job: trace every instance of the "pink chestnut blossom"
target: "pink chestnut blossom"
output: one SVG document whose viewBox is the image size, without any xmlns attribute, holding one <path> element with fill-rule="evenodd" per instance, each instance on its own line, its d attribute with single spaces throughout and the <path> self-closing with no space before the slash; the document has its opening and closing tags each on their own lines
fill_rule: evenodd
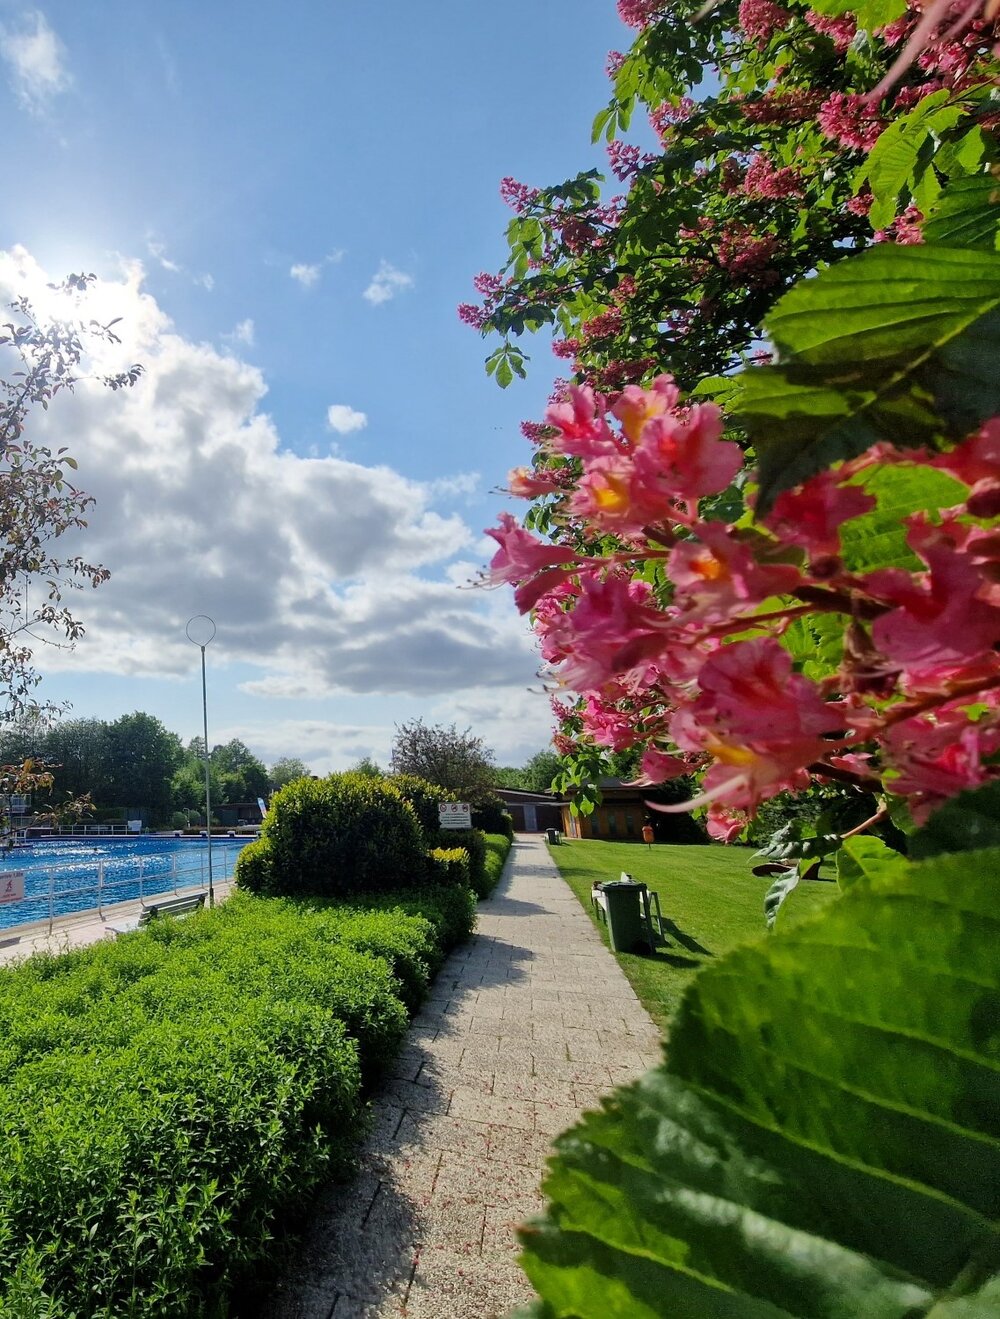
<svg viewBox="0 0 1000 1319">
<path fill-rule="evenodd" d="M 743 455 L 738 445 L 721 439 L 723 427 L 721 410 L 713 403 L 695 404 L 683 411 L 654 417 L 643 427 L 635 453 L 636 467 L 642 469 L 645 479 L 658 480 L 661 476 L 669 482 L 677 499 L 694 500 L 724 491 L 743 465 Z"/>
<path fill-rule="evenodd" d="M 771 510 L 762 522 L 780 541 L 804 547 L 812 557 L 838 554 L 840 550 L 839 527 L 845 522 L 875 509 L 877 500 L 858 487 L 840 484 L 842 473 L 825 471 L 794 489 L 782 491 Z"/>
<path fill-rule="evenodd" d="M 618 453 L 619 447 L 604 417 L 605 400 L 588 386 L 570 385 L 561 401 L 550 404 L 545 413 L 545 423 L 558 433 L 548 440 L 550 447 L 560 453 L 588 458 Z"/>
<path fill-rule="evenodd" d="M 720 622 L 739 614 L 773 596 L 789 594 L 802 583 L 802 575 L 795 566 L 784 564 L 760 564 L 740 535 L 722 523 L 699 523 L 693 529 L 698 539 L 681 541 L 672 549 L 668 561 L 668 575 L 675 588 L 674 602 L 679 609 L 681 622 L 688 624 L 696 619 L 702 623 Z"/>
<path fill-rule="evenodd" d="M 508 490 L 512 495 L 523 498 L 533 498 L 550 493 L 561 488 L 559 480 L 555 472 L 543 469 L 537 470 L 526 467 L 519 467 L 511 470 L 508 476 Z"/>
<path fill-rule="evenodd" d="M 867 96 L 835 92 L 821 106 L 817 117 L 820 129 L 825 136 L 848 148 L 870 151 L 886 126 L 886 122 L 879 114 L 877 108 Z"/>
<path fill-rule="evenodd" d="M 806 21 L 814 30 L 830 38 L 837 53 L 842 54 L 847 51 L 857 31 L 856 19 L 849 13 L 836 17 L 832 17 L 810 10 L 805 15 Z"/>
<path fill-rule="evenodd" d="M 773 638 L 763 637 L 723 646 L 704 663 L 698 676 L 699 694 L 678 708 L 670 720 L 670 735 L 681 750 L 709 754 L 715 762 L 704 777 L 702 794 L 692 804 L 706 805 L 714 801 L 731 808 L 754 811 L 762 800 L 784 790 L 808 786 L 808 767 L 832 748 L 826 736 L 839 729 L 843 714 L 823 700 L 817 686 L 801 675 L 793 673 L 791 657 Z"/>
<path fill-rule="evenodd" d="M 660 374 L 647 389 L 632 384 L 625 387 L 611 408 L 612 414 L 620 421 L 622 432 L 631 446 L 638 444 L 643 428 L 647 421 L 673 411 L 679 402 L 680 393 L 670 374 Z"/>
<path fill-rule="evenodd" d="M 649 657 L 662 649 L 672 618 L 671 613 L 657 609 L 650 587 L 644 582 L 613 574 L 601 579 L 591 576 L 584 578 L 579 595 L 570 609 L 546 615 L 545 636 L 547 647 L 560 655 L 562 662 L 559 674 L 560 681 L 570 689 L 581 692 L 599 691 L 609 683 L 630 678 L 642 679 L 648 667 Z"/>
<path fill-rule="evenodd" d="M 706 826 L 709 836 L 719 842 L 730 844 L 737 841 L 750 822 L 750 817 L 746 812 L 733 810 L 712 802 L 706 813 Z"/>
<path fill-rule="evenodd" d="M 966 505 L 973 516 L 991 518 L 1000 514 L 1000 417 L 995 417 L 984 423 L 982 427 L 951 452 L 932 457 L 931 464 L 944 470 L 971 487 L 970 495 Z"/>
<path fill-rule="evenodd" d="M 661 472 L 640 467 L 626 454 L 597 459 L 587 464 L 585 472 L 569 502 L 570 511 L 588 521 L 594 528 L 626 535 L 641 533 L 644 527 L 668 516 L 672 505 L 672 489 Z"/>
<path fill-rule="evenodd" d="M 919 824 L 943 801 L 961 791 L 980 786 L 993 772 L 983 761 L 1000 750 L 1000 732 L 996 711 L 973 723 L 960 708 L 951 707 L 900 722 L 887 730 L 882 738 L 884 762 L 891 771 L 891 790 L 907 797 L 914 818 Z"/>
<path fill-rule="evenodd" d="M 622 751 L 634 745 L 637 739 L 634 718 L 629 714 L 602 700 L 590 693 L 586 698 L 582 714 L 582 722 L 585 731 L 589 733 L 597 745 L 608 747 L 615 751 Z"/>
<path fill-rule="evenodd" d="M 630 786 L 654 786 L 691 773 L 696 766 L 676 755 L 661 751 L 653 745 L 645 750 L 640 763 L 640 772 L 637 778 L 631 782 Z"/>
<path fill-rule="evenodd" d="M 990 654 L 1000 642 L 1000 608 L 980 598 L 985 582 L 982 570 L 969 555 L 949 544 L 943 537 L 940 544 L 922 544 L 911 533 L 910 542 L 928 565 L 929 572 L 916 580 L 909 574 L 894 568 L 871 573 L 866 580 L 867 592 L 895 607 L 874 620 L 871 637 L 878 650 L 914 677 L 924 681 L 937 676 L 944 677 L 971 660 Z"/>
<path fill-rule="evenodd" d="M 518 583 L 544 568 L 575 563 L 582 557 L 568 548 L 544 543 L 522 527 L 510 513 L 500 513 L 499 527 L 486 530 L 485 534 L 495 539 L 500 547 L 490 563 L 490 579 L 492 583 Z"/>
</svg>

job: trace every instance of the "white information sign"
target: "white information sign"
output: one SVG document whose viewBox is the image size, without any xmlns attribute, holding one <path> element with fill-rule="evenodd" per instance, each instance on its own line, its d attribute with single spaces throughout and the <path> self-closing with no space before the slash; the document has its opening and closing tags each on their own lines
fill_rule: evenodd
<svg viewBox="0 0 1000 1319">
<path fill-rule="evenodd" d="M 7 872 L 0 872 L 0 903 L 20 901 L 24 899 L 24 871 L 11 871 Z"/>
<path fill-rule="evenodd" d="M 471 829 L 471 807 L 469 803 L 439 803 L 439 823 L 442 828 Z"/>
</svg>

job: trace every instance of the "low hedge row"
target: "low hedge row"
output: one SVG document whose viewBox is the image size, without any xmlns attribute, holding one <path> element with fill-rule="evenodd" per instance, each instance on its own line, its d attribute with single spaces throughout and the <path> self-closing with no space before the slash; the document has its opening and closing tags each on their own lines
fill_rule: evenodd
<svg viewBox="0 0 1000 1319">
<path fill-rule="evenodd" d="M 483 882 L 485 890 L 484 896 L 488 896 L 499 880 L 507 857 L 512 845 L 512 838 L 508 838 L 505 834 L 485 834 L 485 854 L 483 862 Z"/>
<path fill-rule="evenodd" d="M 364 1125 L 364 1093 L 391 1058 L 428 981 L 452 945 L 470 933 L 475 908 L 469 889 L 450 884 L 363 899 L 348 906 L 235 895 L 219 908 L 178 921 L 157 922 L 141 933 L 57 957 L 37 957 L 0 975 L 0 1316 L 163 1316 L 227 1311 L 225 1298 L 265 1254 L 279 1220 L 333 1169 L 346 1169 Z"/>
</svg>

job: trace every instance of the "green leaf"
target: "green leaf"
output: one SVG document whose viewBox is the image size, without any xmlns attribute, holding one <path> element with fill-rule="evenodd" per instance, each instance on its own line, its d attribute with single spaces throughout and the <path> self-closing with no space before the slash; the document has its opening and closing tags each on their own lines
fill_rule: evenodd
<svg viewBox="0 0 1000 1319">
<path fill-rule="evenodd" d="M 837 879 L 841 889 L 846 889 L 862 878 L 890 878 L 903 872 L 907 864 L 905 858 L 890 848 L 880 839 L 873 836 L 862 835 L 845 840 L 837 856 Z"/>
<path fill-rule="evenodd" d="M 892 22 L 906 12 L 906 0 L 817 0 L 811 7 L 818 13 L 830 16 L 839 16 L 848 12 L 854 15 L 860 27 L 866 31 L 871 32 Z"/>
<path fill-rule="evenodd" d="M 541 1314 L 581 1318 L 679 1316 L 703 1319 L 981 1319 L 996 1314 L 1000 1161 L 997 1094 L 1000 1077 L 1000 920 L 997 915 L 1000 850 L 907 865 L 891 879 L 865 875 L 819 917 L 795 924 L 780 938 L 741 948 L 705 969 L 688 989 L 671 1033 L 668 1061 L 560 1136 L 543 1188 L 551 1203 L 544 1221 L 522 1231 L 524 1269 L 542 1300 Z"/>
<path fill-rule="evenodd" d="M 799 885 L 800 877 L 797 870 L 792 870 L 775 879 L 765 895 L 764 902 L 765 923 L 768 929 L 773 929 L 780 909 L 791 893 Z"/>
<path fill-rule="evenodd" d="M 893 122 L 880 136 L 855 177 L 855 191 L 859 191 L 864 182 L 868 181 L 874 200 L 869 217 L 874 228 L 883 228 L 892 222 L 897 212 L 901 196 L 907 192 L 914 194 L 914 182 L 921 156 L 932 137 L 954 126 L 966 112 L 960 104 L 947 105 L 951 94 L 947 89 L 942 89 L 923 99 L 912 111 Z"/>
<path fill-rule="evenodd" d="M 1000 239 L 1000 182 L 987 173 L 969 177 L 959 178 L 950 183 L 928 215 L 922 231 L 925 243 L 974 249 L 996 250 Z"/>
<path fill-rule="evenodd" d="M 832 613 L 817 613 L 807 617 L 795 619 L 786 629 L 779 640 L 792 655 L 798 670 L 813 681 L 821 681 L 837 671 L 843 659 L 845 621 L 842 616 Z"/>
<path fill-rule="evenodd" d="M 498 361 L 495 373 L 495 378 L 497 383 L 500 387 L 505 389 L 509 386 L 513 379 L 514 373 L 509 360 L 506 355 Z"/>
<path fill-rule="evenodd" d="M 1000 848 L 1000 782 L 993 781 L 981 787 L 961 793 L 949 800 L 935 812 L 924 825 L 909 837 L 909 851 L 914 857 L 925 858 L 948 852 L 955 853 L 986 848 Z"/>
<path fill-rule="evenodd" d="M 947 507 L 963 502 L 967 494 L 966 487 L 947 474 L 924 464 L 872 468 L 863 475 L 862 487 L 877 499 L 877 506 L 870 512 L 843 524 L 841 528 L 842 557 L 846 567 L 854 573 L 865 573 L 877 568 L 893 566 L 922 571 L 924 565 L 908 545 L 906 519 L 916 512 Z"/>
<path fill-rule="evenodd" d="M 881 439 L 906 447 L 962 437 L 1000 408 L 1000 256 L 989 252 L 883 244 L 798 283 L 775 305 L 765 325 L 780 353 L 781 363 L 744 372 L 733 408 L 753 441 L 759 461 L 760 512 L 766 512 L 778 493 L 843 459 L 857 456 Z"/>
</svg>

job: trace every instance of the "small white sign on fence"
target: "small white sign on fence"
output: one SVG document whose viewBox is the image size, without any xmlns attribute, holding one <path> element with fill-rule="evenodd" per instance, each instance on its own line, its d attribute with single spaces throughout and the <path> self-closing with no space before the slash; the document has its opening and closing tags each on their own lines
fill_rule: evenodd
<svg viewBox="0 0 1000 1319">
<path fill-rule="evenodd" d="M 0 903 L 21 901 L 24 897 L 24 871 L 11 871 L 7 872 L 0 872 Z"/>
<path fill-rule="evenodd" d="M 442 828 L 471 829 L 471 807 L 469 803 L 439 803 L 439 823 Z"/>
</svg>

